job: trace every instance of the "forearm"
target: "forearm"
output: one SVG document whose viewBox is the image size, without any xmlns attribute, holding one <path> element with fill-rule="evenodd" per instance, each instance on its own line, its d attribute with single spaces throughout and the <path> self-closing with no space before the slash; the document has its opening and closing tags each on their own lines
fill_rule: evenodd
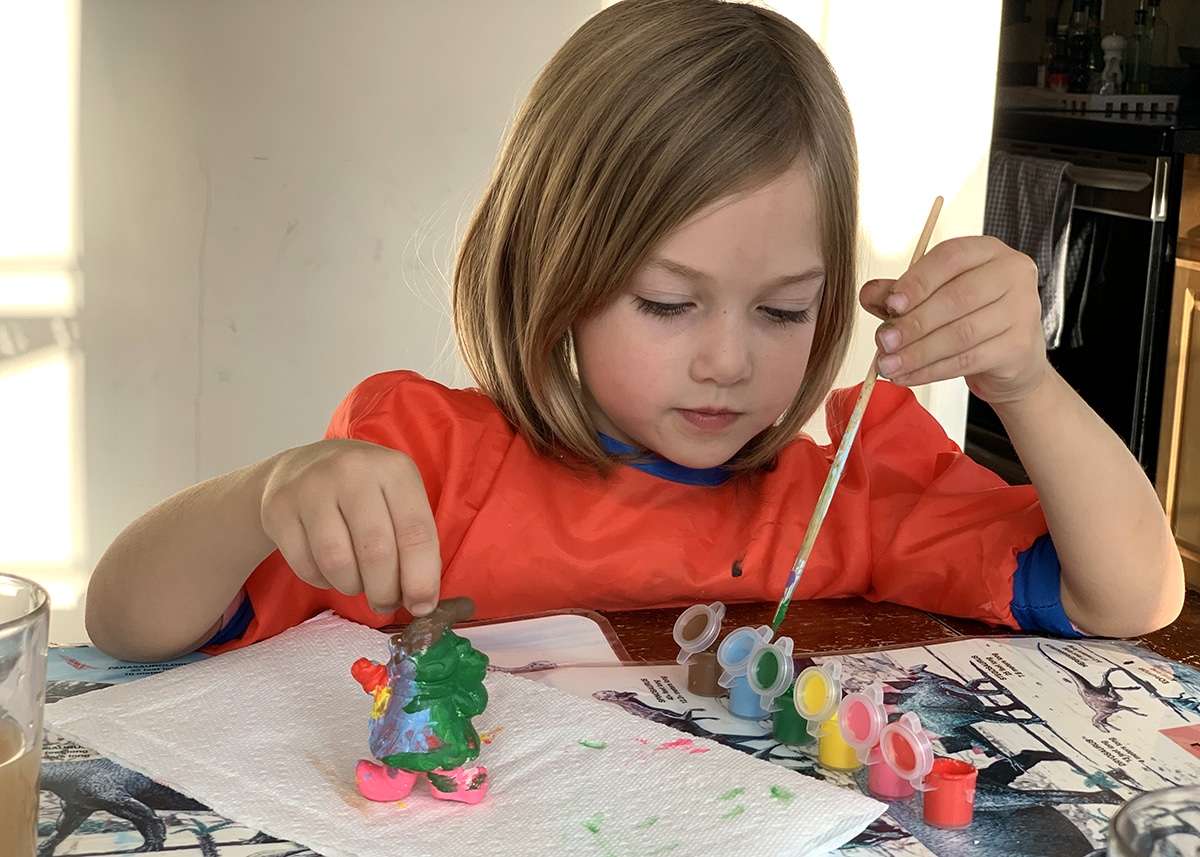
<svg viewBox="0 0 1200 857">
<path fill-rule="evenodd" d="M 253 569 L 275 547 L 262 529 L 260 507 L 264 484 L 272 458 L 193 486 L 153 507 L 125 529 L 105 552 L 93 573 L 86 604 L 87 629 L 93 642 L 107 653 L 123 659 L 145 661 L 164 660 L 195 649 L 214 633 L 223 613 Z"/>
<path fill-rule="evenodd" d="M 1125 445 L 1057 374 L 1050 371 L 1042 384 L 1022 401 L 994 406 L 1037 490 L 1062 567 L 1061 589 L 1063 608 L 1077 627 L 1090 634 L 1108 636 L 1137 636 L 1171 623 L 1181 610 L 1184 583 L 1180 557 L 1154 489 Z"/>
</svg>

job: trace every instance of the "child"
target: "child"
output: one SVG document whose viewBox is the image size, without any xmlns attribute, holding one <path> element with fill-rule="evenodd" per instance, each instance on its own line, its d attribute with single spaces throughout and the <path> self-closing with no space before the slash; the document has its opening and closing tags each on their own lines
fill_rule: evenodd
<svg viewBox="0 0 1200 857">
<path fill-rule="evenodd" d="M 145 513 L 117 538 L 96 567 L 87 602 L 88 629 L 97 646 L 123 659 L 163 659 L 203 646 L 214 653 L 270 636 L 327 608 L 375 627 L 430 613 L 440 596 L 470 595 L 481 618 L 567 607 L 614 609 L 779 598 L 857 391 L 835 393 L 828 402 L 829 448 L 797 433 L 827 395 L 845 352 L 854 312 L 858 171 L 851 117 L 835 76 L 820 48 L 794 24 L 765 9 L 714 0 L 625 0 L 593 16 L 551 59 L 522 107 L 463 241 L 454 276 L 453 305 L 459 345 L 479 389 L 450 390 L 406 371 L 373 376 L 351 392 L 334 415 L 326 438 L 189 488 Z M 1008 626 L 1062 634 L 1137 635 L 1171 622 L 1182 606 L 1181 562 L 1154 491 L 1122 443 L 1049 366 L 1043 347 L 1032 261 L 992 239 L 973 236 L 940 243 L 897 280 L 866 283 L 859 302 L 882 319 L 878 384 L 796 598 L 864 595 Z M 1035 486 L 1010 487 L 963 455 L 905 388 L 959 375 L 1000 414 Z"/>
</svg>

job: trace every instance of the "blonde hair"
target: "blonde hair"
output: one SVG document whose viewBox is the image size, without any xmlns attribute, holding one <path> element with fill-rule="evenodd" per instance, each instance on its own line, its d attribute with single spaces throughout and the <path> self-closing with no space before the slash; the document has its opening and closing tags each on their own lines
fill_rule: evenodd
<svg viewBox="0 0 1200 857">
<path fill-rule="evenodd" d="M 624 0 L 598 13 L 580 27 L 546 65 L 517 114 L 490 181 L 467 229 L 455 266 L 452 302 L 460 352 L 476 381 L 539 453 L 565 454 L 604 474 L 615 460 L 603 450 L 585 406 L 573 363 L 572 324 L 613 301 L 656 246 L 694 212 L 728 195 L 767 184 L 803 157 L 815 188 L 826 282 L 806 376 L 791 406 L 777 422 L 750 441 L 728 465 L 738 471 L 767 468 L 826 397 L 847 348 L 854 315 L 857 248 L 857 158 L 850 112 L 835 75 L 820 47 L 796 25 L 771 10 L 723 0 Z"/>
</svg>

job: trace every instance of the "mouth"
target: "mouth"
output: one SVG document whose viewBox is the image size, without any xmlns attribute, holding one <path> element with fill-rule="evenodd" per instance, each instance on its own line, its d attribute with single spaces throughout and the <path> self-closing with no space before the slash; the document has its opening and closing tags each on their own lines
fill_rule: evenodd
<svg viewBox="0 0 1200 857">
<path fill-rule="evenodd" d="M 717 431 L 725 429 L 734 424 L 742 416 L 739 412 L 727 409 L 715 408 L 685 409 L 681 408 L 677 411 L 685 421 L 697 428 L 708 431 Z"/>
</svg>

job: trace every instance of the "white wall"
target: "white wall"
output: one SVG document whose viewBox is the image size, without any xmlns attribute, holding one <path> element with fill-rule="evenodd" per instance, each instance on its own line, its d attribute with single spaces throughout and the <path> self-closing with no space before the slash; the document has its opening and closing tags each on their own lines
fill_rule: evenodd
<svg viewBox="0 0 1200 857">
<path fill-rule="evenodd" d="M 407 366 L 446 382 L 461 382 L 446 313 L 446 278 L 458 228 L 482 187 L 513 109 L 551 53 L 599 4 L 593 0 L 507 0 L 503 3 L 378 0 L 88 0 L 83 6 L 81 106 L 84 306 L 82 320 L 86 373 L 87 520 L 92 561 L 130 520 L 163 497 L 194 482 L 320 436 L 335 405 L 354 383 L 372 372 Z"/>
<path fill-rule="evenodd" d="M 179 488 L 319 436 L 334 406 L 353 384 L 373 371 L 410 367 L 447 383 L 468 383 L 455 356 L 446 313 L 447 275 L 459 229 L 484 182 L 510 115 L 543 63 L 572 30 L 602 4 L 595 0 L 84 0 L 82 26 L 81 154 L 84 303 L 81 318 L 85 362 L 86 514 L 90 563 L 136 515 Z M 957 0 L 881 0 L 851 5 L 822 0 L 774 3 L 826 43 L 850 96 L 863 146 L 864 210 L 869 241 L 864 260 L 867 276 L 894 276 L 902 271 L 934 195 L 947 196 L 939 237 L 980 230 L 1000 0 L 972 3 L 971 32 L 949 40 L 928 22 L 965 20 Z M 964 393 L 953 386 L 949 392 L 924 391 L 924 400 L 960 438 Z M 866 319 L 843 382 L 860 381 L 873 351 Z M 872 42 L 861 21 L 873 20 L 882 41 Z"/>
</svg>

